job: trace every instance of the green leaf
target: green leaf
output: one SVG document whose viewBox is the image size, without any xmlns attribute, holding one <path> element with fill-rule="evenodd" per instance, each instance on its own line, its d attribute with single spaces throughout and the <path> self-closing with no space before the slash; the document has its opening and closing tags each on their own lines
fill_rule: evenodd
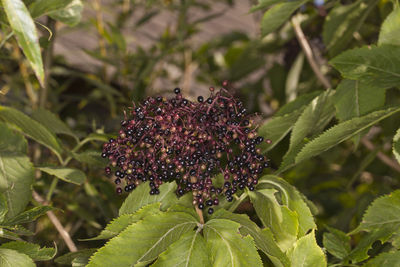
<svg viewBox="0 0 400 267">
<path fill-rule="evenodd" d="M 359 117 L 384 106 L 385 100 L 385 96 L 386 90 L 380 87 L 375 87 L 359 81 L 349 80 L 342 80 L 338 86 L 335 93 L 334 98 L 335 105 L 337 118 L 342 122 L 352 118 Z M 353 140 L 357 147 L 361 134 L 359 134 L 353 138 Z"/>
<path fill-rule="evenodd" d="M 391 45 L 396 45 L 400 46 L 400 8 L 398 4 L 397 5 L 393 5 L 395 6 L 393 11 L 389 14 L 383 23 L 381 27 L 381 29 L 379 35 L 378 45 L 382 45 L 386 44 Z"/>
<path fill-rule="evenodd" d="M 399 264 L 400 260 L 400 251 L 394 251 L 390 252 L 382 253 L 370 260 L 362 266 L 365 267 L 387 266 L 396 266 Z"/>
<path fill-rule="evenodd" d="M 400 128 L 399 128 L 396 133 L 396 134 L 393 139 L 393 148 L 392 146 L 393 153 L 398 162 L 400 163 Z"/>
<path fill-rule="evenodd" d="M 357 245 L 345 259 L 346 260 L 351 260 L 353 264 L 354 263 L 357 263 L 365 260 L 369 258 L 371 257 L 368 253 L 368 252 L 372 247 L 372 246 L 377 240 L 381 241 L 382 244 L 388 240 L 392 234 L 392 232 L 389 232 L 385 229 L 379 229 L 368 233 L 364 235 L 358 243 Z"/>
<path fill-rule="evenodd" d="M 383 88 L 387 88 L 399 86 L 400 82 L 400 46 L 384 45 L 377 47 L 375 46 L 358 48 L 346 51 L 333 59 L 329 62 L 337 69 L 338 69 L 344 78 L 362 81 L 368 85 Z"/>
<path fill-rule="evenodd" d="M 269 228 L 265 228 L 261 230 L 255 223 L 251 221 L 247 215 L 243 214 L 237 214 L 229 212 L 225 210 L 221 209 L 214 213 L 211 219 L 225 219 L 230 220 L 236 222 L 240 224 L 240 233 L 245 236 L 245 235 L 249 235 L 253 238 L 256 245 L 258 249 L 265 253 L 274 264 L 276 266 L 290 266 L 289 258 L 285 255 L 277 245 Z"/>
<path fill-rule="evenodd" d="M 6 198 L 4 194 L 2 193 L 0 193 L 0 224 L 2 224 L 2 222 L 3 222 L 8 211 L 7 199 Z"/>
<path fill-rule="evenodd" d="M 283 106 L 276 112 L 275 116 L 282 116 L 287 114 L 291 114 L 300 109 L 302 112 L 306 107 L 312 100 L 323 92 L 324 91 L 317 90 L 319 91 L 316 91 L 299 96 L 294 100 L 288 103 Z"/>
<path fill-rule="evenodd" d="M 53 175 L 58 178 L 66 182 L 75 184 L 80 185 L 85 182 L 86 178 L 86 174 L 81 171 L 76 169 L 63 167 L 51 166 L 47 166 L 49 167 L 35 167 L 38 169 L 51 175 Z"/>
<path fill-rule="evenodd" d="M 181 266 L 184 267 L 191 266 L 196 267 L 211 266 L 210 257 L 203 237 L 201 236 L 199 231 L 192 231 L 183 235 L 179 240 L 174 243 L 164 252 L 160 256 L 156 262 L 150 266 L 159 267 L 168 267 L 172 266 L 177 267 Z"/>
<path fill-rule="evenodd" d="M 324 42 L 331 56 L 335 56 L 346 48 L 353 37 L 354 32 L 358 31 L 363 24 L 368 15 L 376 5 L 379 0 L 359 0 L 349 5 L 344 5 L 340 4 L 331 10 L 325 20 L 322 34 Z"/>
<path fill-rule="evenodd" d="M 240 224 L 226 219 L 211 219 L 205 224 L 203 229 L 208 248 L 211 254 L 212 266 L 255 266 L 263 266 L 253 240 L 250 236 L 243 237 L 238 233 Z"/>
<path fill-rule="evenodd" d="M 299 233 L 298 237 L 302 237 L 312 229 L 316 229 L 316 225 L 310 208 L 307 204 L 307 200 L 305 196 L 300 193 L 296 188 L 283 179 L 279 177 L 272 175 L 267 175 L 260 178 L 257 186 L 257 190 L 262 189 L 273 188 L 277 190 L 280 194 L 280 199 L 283 205 L 285 205 L 292 211 L 296 212 L 298 217 L 299 225 Z"/>
<path fill-rule="evenodd" d="M 25 138 L 20 134 L 16 132 L 11 130 L 5 123 L 1 122 L 0 123 L 0 151 L 10 151 L 14 152 L 27 153 L 27 142 Z"/>
<path fill-rule="evenodd" d="M 395 107 L 391 108 L 388 108 L 370 113 L 364 116 L 352 119 L 339 124 L 331 128 L 312 140 L 311 142 L 307 143 L 296 157 L 295 162 L 296 164 L 319 154 L 352 137 L 363 131 L 371 126 L 388 117 L 400 111 L 399 107 Z"/>
<path fill-rule="evenodd" d="M 15 216 L 24 210 L 31 198 L 31 189 L 34 179 L 34 169 L 28 157 L 22 154 L 8 151 L 0 151 L 0 192 L 6 197 L 7 201 L 8 212 L 6 216 L 8 218 Z"/>
<path fill-rule="evenodd" d="M 32 114 L 33 119 L 34 119 L 40 123 L 53 133 L 58 134 L 63 134 L 68 135 L 74 138 L 78 142 L 80 142 L 78 138 L 66 124 L 62 121 L 53 113 L 45 109 L 40 108 L 35 110 L 34 110 Z M 36 3 L 38 2 L 33 2 Z"/>
<path fill-rule="evenodd" d="M 11 124 L 17 126 L 19 131 L 20 131 L 25 135 L 33 139 L 39 143 L 45 146 L 55 153 L 56 155 L 60 157 L 60 153 L 63 151 L 55 136 L 45 127 L 41 124 L 34 120 L 33 120 L 23 113 L 15 109 L 10 107 L 0 106 L 0 118 Z"/>
<path fill-rule="evenodd" d="M 159 202 L 161 203 L 161 210 L 165 211 L 169 207 L 179 200 L 178 199 L 175 192 L 177 187 L 175 181 L 170 183 L 166 183 L 162 184 L 159 188 L 160 194 L 156 195 L 149 195 L 149 188 L 147 183 L 143 183 L 137 187 L 134 191 L 129 194 L 122 205 L 119 211 L 119 215 L 131 213 L 135 212 L 142 207 L 149 204 Z"/>
<path fill-rule="evenodd" d="M 92 166 L 99 167 L 107 165 L 107 159 L 105 159 L 99 156 L 99 151 L 93 150 L 89 150 L 79 153 L 72 152 L 71 154 L 73 158 L 82 163 L 85 163 Z"/>
<path fill-rule="evenodd" d="M 350 243 L 350 236 L 346 235 L 346 233 L 336 229 L 328 227 L 329 233 L 327 232 L 326 231 L 323 235 L 323 245 L 326 250 L 331 254 L 336 257 L 340 259 L 344 259 L 350 252 L 351 248 Z"/>
<path fill-rule="evenodd" d="M 317 266 L 320 267 L 327 266 L 326 258 L 324 253 L 317 243 L 316 244 L 314 229 L 312 232 L 305 236 L 299 239 L 294 246 L 293 250 L 290 254 L 291 263 L 291 267 L 313 267 Z"/>
<path fill-rule="evenodd" d="M 72 27 L 79 23 L 81 19 L 81 14 L 83 9 L 83 5 L 81 1 L 82 0 L 71 0 L 73 1 L 64 8 L 50 13 L 49 14 L 53 19 L 58 20 Z"/>
<path fill-rule="evenodd" d="M 33 20 L 28 10 L 24 4 L 22 0 L 1 0 L 4 10 L 6 14 L 11 27 L 14 33 L 17 38 L 19 46 L 21 47 L 24 53 L 42 86 L 43 86 L 44 82 L 44 72 L 42 58 L 36 28 Z"/>
<path fill-rule="evenodd" d="M 18 266 L 29 267 L 35 267 L 35 265 L 31 258 L 28 255 L 20 253 L 14 250 L 8 249 L 4 249 L 0 248 L 0 266 L 5 267 L 14 267 Z"/>
<path fill-rule="evenodd" d="M 35 18 L 45 15 L 53 11 L 56 11 L 65 7 L 73 1 L 71 0 L 36 0 L 29 6 L 29 10 L 32 17 Z"/>
<path fill-rule="evenodd" d="M 374 201 L 368 208 L 364 215 L 362 220 L 360 224 L 352 233 L 353 234 L 362 231 L 372 231 L 378 229 L 384 229 L 388 232 L 394 232 L 400 228 L 400 190 L 396 190 L 390 194 L 379 198 Z"/>
<path fill-rule="evenodd" d="M 13 225 L 27 223 L 35 220 L 39 217 L 43 215 L 48 211 L 52 210 L 53 208 L 54 207 L 46 206 L 38 206 L 40 207 L 35 207 L 29 210 L 23 212 L 12 218 L 11 218 L 4 223 L 6 225 Z"/>
<path fill-rule="evenodd" d="M 22 241 L 12 241 L 14 242 L 3 243 L 0 247 L 0 249 L 11 249 L 16 251 L 27 255 L 32 259 L 35 261 L 43 261 L 52 259 L 55 255 L 56 253 L 56 249 L 52 248 L 48 248 L 46 247 L 41 249 L 39 245 Z"/>
<path fill-rule="evenodd" d="M 314 136 L 320 133 L 323 129 L 329 122 L 334 115 L 334 110 L 333 99 L 334 91 L 330 90 L 327 90 L 314 99 L 306 108 L 302 113 L 294 125 L 291 136 L 289 149 L 284 156 L 283 161 L 278 171 L 281 172 L 287 169 L 295 163 L 295 158 L 306 143 L 306 138 Z"/>
<path fill-rule="evenodd" d="M 199 222 L 194 217 L 186 213 L 180 212 L 164 212 L 164 213 L 148 216 L 136 223 L 129 226 L 117 236 L 113 238 L 103 247 L 98 250 L 91 258 L 88 267 L 95 266 L 117 266 L 121 267 L 144 263 L 154 260 L 158 255 L 164 251 L 173 243 L 178 240 L 186 232 L 193 230 Z"/>
<path fill-rule="evenodd" d="M 160 203 L 154 203 L 143 207 L 137 211 L 133 214 L 124 214 L 115 219 L 107 225 L 97 237 L 89 239 L 85 239 L 82 241 L 89 241 L 96 240 L 109 239 L 117 235 L 125 229 L 130 225 L 137 222 L 150 215 L 156 214 L 160 212 Z"/>
<path fill-rule="evenodd" d="M 280 249 L 285 252 L 290 248 L 297 239 L 299 227 L 298 216 L 296 212 L 292 211 L 286 206 L 281 206 L 275 196 L 276 190 L 274 189 L 262 189 L 253 192 L 249 190 L 248 194 L 257 214 L 263 225 L 271 230 Z"/>
<path fill-rule="evenodd" d="M 355 117 L 359 117 L 368 113 L 374 110 L 383 106 L 385 101 L 385 90 L 380 87 L 376 87 L 363 83 L 359 81 L 349 80 L 342 80 L 338 86 L 335 94 L 333 98 L 334 100 L 338 118 L 342 122 Z"/>
<path fill-rule="evenodd" d="M 264 153 L 270 150 L 274 147 L 290 132 L 298 118 L 311 100 L 319 94 L 319 91 L 304 95 L 297 98 L 293 101 L 287 104 L 280 109 L 279 110 L 272 119 L 263 124 L 259 129 L 258 132 L 259 135 L 271 140 L 271 144 L 262 143 L 263 154 Z"/>
<path fill-rule="evenodd" d="M 286 97 L 289 101 L 290 100 L 296 99 L 297 95 L 299 81 L 301 72 L 302 72 L 304 63 L 304 53 L 300 52 L 297 56 L 290 69 L 286 79 L 285 88 Z"/>
<path fill-rule="evenodd" d="M 56 263 L 61 264 L 71 265 L 72 262 L 76 259 L 80 261 L 82 261 L 82 259 L 89 259 L 89 257 L 93 254 L 94 254 L 97 249 L 82 249 L 76 252 L 71 252 L 57 258 L 55 260 Z"/>
<path fill-rule="evenodd" d="M 282 2 L 282 0 L 259 0 L 257 5 L 253 6 L 250 10 L 250 12 L 254 12 L 259 10 L 264 9 L 278 3 Z"/>
<path fill-rule="evenodd" d="M 292 13 L 293 13 L 301 6 L 310 0 L 295 0 L 289 1 L 281 2 L 275 5 L 264 13 L 261 23 L 261 28 L 262 36 L 265 36 L 270 33 L 278 29 L 282 24 L 288 20 Z"/>
</svg>

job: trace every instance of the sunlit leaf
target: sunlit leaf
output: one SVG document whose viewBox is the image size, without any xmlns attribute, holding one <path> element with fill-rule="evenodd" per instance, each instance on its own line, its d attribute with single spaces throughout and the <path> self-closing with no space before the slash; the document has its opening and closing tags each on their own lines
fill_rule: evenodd
<svg viewBox="0 0 400 267">
<path fill-rule="evenodd" d="M 17 38 L 18 42 L 36 75 L 39 81 L 43 85 L 44 83 L 44 71 L 41 53 L 36 28 L 33 20 L 28 10 L 24 4 L 22 0 L 1 0 L 4 10 L 6 14 L 11 27 L 14 33 Z"/>
<path fill-rule="evenodd" d="M 198 222 L 194 217 L 186 213 L 180 212 L 164 212 L 164 213 L 148 216 L 136 223 L 129 226 L 117 236 L 113 238 L 104 246 L 97 251 L 91 258 L 88 267 L 95 266 L 116 266 L 123 267 L 148 262 L 155 259 L 159 254 L 166 250 L 169 246 L 180 238 L 183 234 L 192 230 L 197 226 Z"/>
<path fill-rule="evenodd" d="M 316 242 L 314 230 L 312 232 L 301 238 L 295 244 L 293 249 L 290 254 L 291 263 L 291 267 L 313 267 L 317 266 L 320 267 L 327 266 L 327 263 L 325 255 L 321 248 L 320 248 Z"/>
<path fill-rule="evenodd" d="M 156 262 L 152 266 L 156 267 L 160 267 L 164 266 L 166 267 L 173 266 L 180 267 L 180 266 L 184 267 L 191 266 L 196 267 L 211 266 L 209 251 L 207 250 L 205 241 L 199 231 L 192 231 L 187 233 L 186 233 L 177 241 L 170 246 L 166 251 L 161 254 Z"/>
<path fill-rule="evenodd" d="M 253 240 L 250 236 L 243 237 L 238 233 L 240 224 L 226 219 L 210 219 L 204 226 L 204 237 L 211 255 L 212 266 L 218 267 L 219 266 L 263 266 Z"/>
<path fill-rule="evenodd" d="M 161 203 L 161 210 L 165 210 L 178 200 L 177 196 L 175 192 L 177 187 L 175 182 L 170 183 L 165 183 L 159 187 L 160 194 L 156 195 L 150 195 L 149 193 L 150 189 L 147 183 L 143 183 L 130 193 L 120 208 L 119 215 L 131 213 L 135 212 L 142 207 L 149 204 L 159 202 Z"/>
</svg>

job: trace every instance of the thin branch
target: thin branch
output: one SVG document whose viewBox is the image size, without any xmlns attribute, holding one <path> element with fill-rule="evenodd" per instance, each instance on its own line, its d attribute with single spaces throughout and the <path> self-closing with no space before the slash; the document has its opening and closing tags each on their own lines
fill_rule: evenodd
<svg viewBox="0 0 400 267">
<path fill-rule="evenodd" d="M 52 211 L 47 211 L 47 215 L 63 239 L 67 246 L 71 252 L 75 252 L 77 251 L 77 247 L 76 246 L 72 240 L 69 234 L 62 225 L 58 218 L 56 216 Z M 33 198 L 38 202 L 44 205 L 48 204 L 37 192 L 33 191 L 32 194 Z"/>
<path fill-rule="evenodd" d="M 332 87 L 330 83 L 320 70 L 320 68 L 314 59 L 313 53 L 309 44 L 300 26 L 300 23 L 295 15 L 291 20 L 297 38 L 306 56 L 309 63 L 312 68 L 318 79 L 325 87 L 327 89 Z M 396 161 L 385 154 L 381 152 L 377 152 L 377 157 L 385 164 L 394 170 L 400 173 L 400 165 Z M 365 137 L 361 139 L 361 143 L 368 149 L 372 151 L 375 150 L 375 145 Z"/>
<path fill-rule="evenodd" d="M 314 59 L 313 53 L 311 48 L 302 30 L 299 22 L 297 17 L 293 16 L 291 20 L 292 25 L 293 25 L 296 36 L 302 48 L 311 67 L 313 71 L 316 75 L 318 79 L 324 86 L 327 89 L 332 87 L 329 81 L 320 70 L 320 68 Z"/>
<path fill-rule="evenodd" d="M 384 164 L 388 166 L 394 170 L 398 172 L 400 172 L 400 165 L 393 159 L 388 156 L 382 152 L 378 152 L 377 155 L 377 156 Z M 369 150 L 372 151 L 376 149 L 374 144 L 366 138 L 365 137 L 361 139 L 361 143 Z"/>
</svg>

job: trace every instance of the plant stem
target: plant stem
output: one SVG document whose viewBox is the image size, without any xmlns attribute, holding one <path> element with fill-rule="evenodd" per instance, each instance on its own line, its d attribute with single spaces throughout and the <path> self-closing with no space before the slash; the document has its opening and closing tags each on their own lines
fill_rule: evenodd
<svg viewBox="0 0 400 267">
<path fill-rule="evenodd" d="M 66 244 L 68 248 L 71 252 L 76 252 L 77 248 L 70 236 L 68 232 L 62 225 L 58 218 L 56 216 L 52 211 L 47 211 L 47 215 L 52 223 L 55 227 L 63 239 Z M 33 191 L 32 194 L 34 199 L 38 202 L 44 205 L 48 204 L 37 192 Z"/>
<path fill-rule="evenodd" d="M 299 22 L 297 16 L 293 16 L 291 20 L 296 36 L 300 44 L 313 71 L 316 75 L 318 79 L 324 86 L 327 89 L 332 87 L 329 81 L 320 70 L 320 68 L 314 59 L 312 50 L 302 30 Z"/>
<path fill-rule="evenodd" d="M 39 104 L 40 108 L 44 108 L 47 101 L 47 97 L 49 89 L 49 83 L 50 71 L 52 64 L 54 46 L 56 34 L 56 21 L 52 19 L 49 16 L 47 26 L 49 30 L 51 33 L 52 39 L 49 44 L 43 55 L 44 67 L 45 76 L 44 83 L 43 87 L 40 93 Z"/>
<path fill-rule="evenodd" d="M 204 219 L 202 210 L 199 209 L 197 205 L 196 204 L 195 209 L 200 218 L 200 222 L 203 226 L 204 222 Z"/>
</svg>

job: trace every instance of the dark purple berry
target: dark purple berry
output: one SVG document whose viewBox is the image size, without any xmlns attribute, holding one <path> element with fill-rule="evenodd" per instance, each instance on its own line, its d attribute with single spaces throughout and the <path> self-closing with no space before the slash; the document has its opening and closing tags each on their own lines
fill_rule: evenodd
<svg viewBox="0 0 400 267">
<path fill-rule="evenodd" d="M 209 208 L 208 210 L 208 214 L 212 215 L 211 214 L 215 211 L 214 210 L 213 208 Z"/>
<path fill-rule="evenodd" d="M 180 88 L 175 88 L 174 91 L 175 94 L 180 94 L 181 91 Z"/>
</svg>

